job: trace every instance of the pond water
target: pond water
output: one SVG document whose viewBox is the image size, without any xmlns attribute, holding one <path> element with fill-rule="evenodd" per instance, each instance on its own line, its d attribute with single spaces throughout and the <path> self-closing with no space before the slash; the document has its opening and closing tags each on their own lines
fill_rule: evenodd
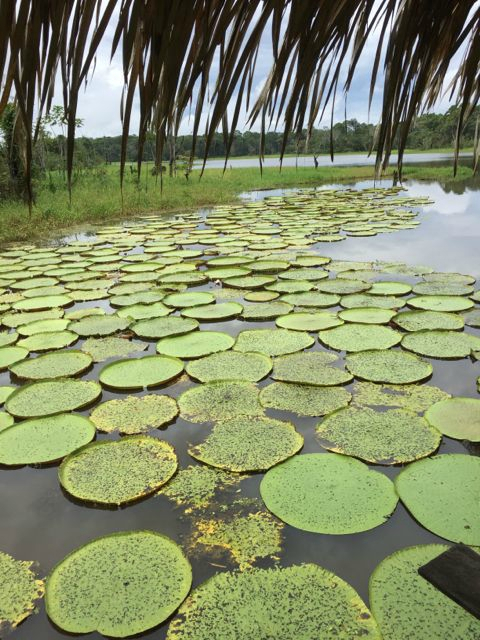
<svg viewBox="0 0 480 640">
<path fill-rule="evenodd" d="M 52 465 L 41 468 L 26 467 L 0 470 L 0 549 L 18 559 L 38 561 L 40 575 L 45 575 L 68 553 L 95 537 L 118 531 L 150 529 L 162 533 L 185 545 L 193 522 L 184 509 L 162 496 L 149 498 L 120 509 L 98 508 L 74 501 L 60 487 L 57 476 L 58 466 Z M 376 260 L 428 265 L 439 271 L 453 271 L 480 277 L 480 182 L 473 179 L 464 183 L 414 182 L 405 184 L 407 196 L 429 196 L 432 203 L 419 208 L 419 227 L 370 237 L 349 237 L 340 243 L 319 243 L 308 250 L 337 259 L 368 261 Z M 379 562 L 394 551 L 411 545 L 445 541 L 420 526 L 400 502 L 391 518 L 384 524 L 369 531 L 348 535 L 326 535 L 307 532 L 285 525 L 280 564 L 287 566 L 294 563 L 313 562 L 330 569 L 353 586 L 368 604 L 368 578 Z M 424 359 L 432 363 L 434 371 L 430 383 L 453 395 L 477 398 L 476 381 L 480 373 L 480 363 L 467 358 L 459 360 Z M 207 426 L 191 423 L 179 417 L 174 424 L 153 434 L 173 444 L 176 450 L 180 469 L 195 463 L 187 452 L 189 443 L 197 443 L 211 428 Z M 50 622 L 41 603 L 39 614 L 29 617 L 13 634 L 19 640 L 52 640 L 70 637 Z M 194 587 L 217 572 L 234 566 L 226 554 L 204 552 L 191 555 Z M 267 409 L 266 415 L 293 422 L 306 441 L 302 453 L 326 453 L 319 445 L 313 428 L 321 419 L 300 417 L 292 413 Z M 264 474 L 253 474 L 223 494 L 224 505 L 241 498 L 259 498 L 259 486 Z M 274 322 L 250 322 L 230 319 L 228 322 L 201 323 L 201 329 L 227 332 L 234 336 L 243 330 L 275 327 Z M 439 453 L 469 453 L 479 456 L 480 448 L 444 437 Z M 195 383 L 184 378 L 160 391 L 175 397 Z M 165 638 L 168 623 L 140 636 L 154 640 Z M 287 193 L 277 189 L 273 192 L 256 192 L 244 195 L 247 201 Z M 399 473 L 399 467 L 373 466 L 391 479 Z M 82 379 L 97 379 L 104 363 L 97 363 Z M 106 300 L 88 303 L 78 303 L 76 307 L 101 306 L 113 312 Z M 102 401 L 129 395 L 103 390 Z M 9 372 L 0 373 L 0 385 L 12 384 Z M 221 516 L 221 503 L 206 515 L 214 519 Z M 143 355 L 155 353 L 155 341 L 151 340 Z M 346 186 L 358 188 L 371 187 L 371 181 Z M 119 437 L 101 434 L 98 439 L 115 439 Z M 272 566 L 271 560 L 264 560 L 258 566 Z M 272 381 L 267 378 L 258 384 L 263 387 Z M 480 330 L 469 328 L 470 333 L 480 336 Z M 419 279 L 404 277 L 404 282 L 415 282 Z M 323 350 L 317 340 L 313 350 Z M 329 185 L 329 188 L 342 188 L 347 185 Z M 89 638 L 100 638 L 100 634 L 92 633 Z M 210 284 L 197 289 L 211 289 Z M 344 161 L 346 156 L 339 156 L 338 161 Z"/>
</svg>

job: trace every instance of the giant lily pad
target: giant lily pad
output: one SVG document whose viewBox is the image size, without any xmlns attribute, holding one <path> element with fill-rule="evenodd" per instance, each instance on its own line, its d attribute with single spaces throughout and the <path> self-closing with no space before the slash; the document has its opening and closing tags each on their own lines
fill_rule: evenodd
<svg viewBox="0 0 480 640">
<path fill-rule="evenodd" d="M 22 465 L 46 463 L 58 460 L 90 442 L 95 436 L 95 426 L 84 416 L 68 413 L 22 421 L 0 432 L 0 464 L 9 465 Z"/>
<path fill-rule="evenodd" d="M 340 296 L 329 293 L 323 293 L 312 291 L 307 292 L 286 294 L 282 296 L 281 299 L 296 306 L 309 307 L 317 307 L 319 308 L 336 306 L 340 300 Z"/>
<path fill-rule="evenodd" d="M 272 301 L 274 302 L 251 304 L 244 307 L 242 314 L 243 319 L 251 321 L 262 321 L 271 320 L 288 313 L 293 309 L 292 305 L 281 301 Z"/>
<path fill-rule="evenodd" d="M 280 382 L 275 382 L 261 389 L 260 398 L 261 404 L 265 407 L 292 412 L 304 416 L 322 416 L 348 405 L 352 397 L 350 393 L 342 387 L 322 387 L 303 384 L 295 384 Z"/>
<path fill-rule="evenodd" d="M 407 331 L 414 332 L 424 330 L 461 330 L 464 326 L 464 321 L 462 317 L 453 313 L 434 311 L 411 311 L 397 314 L 393 319 L 394 324 Z"/>
<path fill-rule="evenodd" d="M 214 296 L 209 292 L 204 292 L 192 291 L 190 292 L 174 293 L 167 296 L 162 300 L 165 305 L 177 308 L 182 308 L 193 307 L 213 303 L 215 300 Z"/>
<path fill-rule="evenodd" d="M 336 454 L 306 454 L 296 456 L 269 470 L 261 482 L 260 493 L 268 509 L 287 524 L 306 531 L 330 534 L 349 534 L 368 530 L 383 524 L 395 509 L 398 500 L 393 483 L 383 474 L 373 470 L 358 460 Z"/>
<path fill-rule="evenodd" d="M 316 340 L 305 332 L 294 331 L 290 331 L 286 329 L 256 329 L 254 330 L 247 330 L 240 332 L 233 348 L 237 351 L 248 352 L 259 352 L 271 356 L 276 356 L 291 353 L 305 349 L 313 345 Z"/>
<path fill-rule="evenodd" d="M 39 311 L 47 309 L 52 309 L 58 307 L 65 307 L 71 305 L 73 302 L 72 298 L 67 295 L 59 295 L 31 297 L 19 301 L 12 304 L 12 308 L 21 311 Z"/>
<path fill-rule="evenodd" d="M 352 294 L 341 297 L 340 305 L 346 309 L 361 308 L 368 308 L 397 309 L 401 308 L 406 304 L 406 300 L 399 297 L 389 296 L 374 296 L 367 293 L 363 294 Z"/>
<path fill-rule="evenodd" d="M 88 337 L 98 337 L 107 336 L 123 330 L 127 328 L 131 322 L 131 318 L 120 318 L 119 316 L 112 314 L 106 314 L 108 315 L 96 316 L 89 316 L 80 320 L 71 322 L 69 325 L 69 330 L 74 332 L 81 336 Z"/>
<path fill-rule="evenodd" d="M 341 320 L 353 323 L 368 324 L 388 324 L 395 314 L 394 311 L 387 309 L 371 307 L 357 307 L 359 308 L 346 309 L 340 312 L 338 316 Z"/>
<path fill-rule="evenodd" d="M 23 418 L 32 417 L 39 417 L 56 414 L 85 407 L 95 401 L 101 395 L 101 387 L 96 381 L 85 381 L 67 378 L 55 380 L 44 380 L 28 384 L 20 387 L 8 397 L 5 406 L 8 412 L 17 417 Z"/>
<path fill-rule="evenodd" d="M 395 350 L 371 350 L 347 355 L 345 360 L 347 369 L 357 378 L 370 381 L 394 384 L 407 384 L 422 381 L 430 377 L 433 371 L 432 366 L 415 355 Z"/>
<path fill-rule="evenodd" d="M 18 333 L 23 336 L 27 336 L 54 331 L 62 331 L 66 329 L 69 323 L 69 321 L 63 318 L 57 319 L 44 319 L 22 325 L 18 329 Z M 12 335 L 11 333 L 6 335 Z"/>
<path fill-rule="evenodd" d="M 448 545 L 431 544 L 410 547 L 402 549 L 385 558 L 376 568 L 371 576 L 369 585 L 371 608 L 382 634 L 383 640 L 403 640 L 407 638 L 419 640 L 476 640 L 480 635 L 480 621 L 426 580 L 418 573 L 418 569 L 448 549 Z"/>
<path fill-rule="evenodd" d="M 136 335 L 143 338 L 152 339 L 157 339 L 170 336 L 181 335 L 188 333 L 198 328 L 199 324 L 197 320 L 188 318 L 184 318 L 176 316 L 147 319 L 136 322 L 131 328 Z"/>
<path fill-rule="evenodd" d="M 327 416 L 316 430 L 322 446 L 328 450 L 359 458 L 375 464 L 397 464 L 409 462 L 429 455 L 437 449 L 441 441 L 441 434 L 423 418 L 402 409 L 392 409 L 380 412 L 369 408 L 347 407 Z"/>
<path fill-rule="evenodd" d="M 103 367 L 99 375 L 100 382 L 108 387 L 119 389 L 138 389 L 147 388 L 160 385 L 169 382 L 178 376 L 183 370 L 183 362 L 177 358 L 157 355 L 153 355 L 116 361 Z"/>
<path fill-rule="evenodd" d="M 61 318 L 64 313 L 64 309 L 54 308 L 43 311 L 33 312 L 20 312 L 4 315 L 2 318 L 2 324 L 6 326 L 6 327 L 15 328 L 21 325 L 26 324 L 40 320 Z"/>
<path fill-rule="evenodd" d="M 148 347 L 147 343 L 136 341 L 132 341 L 118 337 L 107 337 L 105 338 L 89 338 L 82 345 L 81 350 L 91 356 L 95 362 L 100 362 L 113 357 L 122 357 L 143 351 Z"/>
<path fill-rule="evenodd" d="M 4 637 L 35 611 L 36 604 L 44 595 L 44 580 L 38 580 L 36 574 L 32 569 L 33 562 L 19 561 L 7 554 L 0 552 L 0 633 Z"/>
<path fill-rule="evenodd" d="M 21 346 L 7 346 L 0 348 L 0 371 L 5 370 L 13 364 L 20 361 L 25 359 L 29 354 L 29 350 Z"/>
<path fill-rule="evenodd" d="M 351 381 L 353 376 L 348 372 L 340 368 L 329 366 L 338 359 L 336 355 L 330 353 L 315 351 L 317 352 L 297 353 L 279 357 L 275 359 L 272 377 L 276 380 L 295 383 L 319 386 L 330 386 L 344 384 Z"/>
<path fill-rule="evenodd" d="M 406 349 L 425 356 L 436 358 L 461 358 L 469 356 L 472 350 L 476 349 L 480 349 L 480 338 L 467 333 L 461 333 L 454 331 L 432 330 L 413 332 L 404 336 L 402 342 L 402 346 Z"/>
<path fill-rule="evenodd" d="M 463 439 L 475 442 L 480 442 L 480 400 L 471 398 L 457 397 L 445 399 L 431 405 L 425 414 L 427 421 L 446 436 L 456 439 Z"/>
<path fill-rule="evenodd" d="M 58 351 L 42 355 L 36 358 L 24 360 L 10 366 L 10 371 L 19 378 L 34 380 L 49 378 L 49 379 L 73 376 L 83 372 L 91 366 L 92 362 L 92 357 L 82 351 L 72 350 L 66 351 Z"/>
<path fill-rule="evenodd" d="M 9 332 L 11 333 L 4 332 L 0 332 L 0 348 L 6 346 L 11 345 L 16 342 L 19 336 L 19 333 L 15 332 Z"/>
<path fill-rule="evenodd" d="M 320 341 L 329 347 L 339 351 L 346 351 L 353 352 L 364 351 L 374 349 L 387 349 L 399 343 L 402 339 L 402 334 L 388 327 L 364 324 L 347 323 L 347 324 L 323 331 L 318 332 Z"/>
<path fill-rule="evenodd" d="M 41 352 L 64 348 L 73 344 L 78 340 L 78 335 L 72 331 L 66 330 L 64 331 L 53 331 L 45 333 L 40 333 L 24 338 L 16 344 L 33 352 Z"/>
<path fill-rule="evenodd" d="M 255 385 L 246 381 L 230 381 L 226 380 L 206 383 L 187 390 L 179 396 L 178 401 L 181 415 L 184 419 L 194 422 L 204 422 L 230 419 L 239 416 L 257 416 L 263 414 L 263 409 L 258 399 L 259 391 Z"/>
<path fill-rule="evenodd" d="M 416 309 L 446 312 L 456 312 L 470 309 L 474 306 L 474 302 L 470 299 L 458 296 L 442 296 L 427 295 L 423 296 L 417 296 L 407 299 L 407 305 Z"/>
<path fill-rule="evenodd" d="M 338 326 L 343 324 L 343 320 L 339 318 L 335 312 L 296 312 L 281 316 L 276 318 L 276 325 L 282 328 L 300 331 L 318 331 Z"/>
<path fill-rule="evenodd" d="M 234 302 L 224 302 L 226 303 L 203 305 L 182 310 L 182 316 L 202 321 L 220 321 L 234 318 L 241 314 L 243 307 L 241 304 Z"/>
<path fill-rule="evenodd" d="M 254 353 L 229 351 L 225 351 L 210 355 L 187 364 L 186 371 L 189 376 L 201 382 L 208 382 L 226 380 L 242 380 L 246 381 L 257 382 L 269 374 L 272 368 L 272 362 L 269 357 L 259 353 Z"/>
<path fill-rule="evenodd" d="M 57 626 L 69 633 L 89 633 L 95 631 L 111 637 L 123 637 L 140 633 L 158 625 L 174 612 L 189 592 L 192 578 L 190 565 L 179 546 L 167 537 L 152 531 L 131 531 L 112 534 L 93 540 L 69 554 L 54 568 L 47 579 L 46 590 L 46 604 L 47 614 Z"/>
<path fill-rule="evenodd" d="M 320 291 L 326 293 L 343 295 L 363 292 L 370 289 L 372 285 L 368 283 L 357 280 L 339 279 L 330 279 L 317 283 L 316 288 Z"/>
<path fill-rule="evenodd" d="M 444 391 L 434 386 L 422 384 L 418 385 L 382 385 L 369 382 L 355 382 L 353 391 L 354 391 L 353 403 L 359 406 L 382 406 L 402 408 L 417 413 L 423 413 L 433 404 L 442 400 L 448 399 L 450 395 Z"/>
<path fill-rule="evenodd" d="M 262 471 L 268 469 L 298 452 L 303 445 L 303 438 L 291 423 L 262 417 L 240 417 L 215 424 L 211 433 L 204 442 L 189 449 L 189 453 L 195 458 L 209 465 L 236 472 Z"/>
<path fill-rule="evenodd" d="M 177 458 L 173 447 L 167 442 L 144 435 L 136 435 L 117 441 L 104 441 L 91 443 L 74 452 L 65 459 L 59 469 L 59 480 L 65 490 L 79 500 L 97 503 L 118 505 L 128 503 L 155 492 L 173 476 L 177 468 Z"/>
<path fill-rule="evenodd" d="M 437 535 L 452 541 L 472 545 L 480 545 L 480 459 L 473 456 L 458 454 L 444 454 L 413 463 L 404 469 L 395 479 L 395 486 L 402 501 L 419 523 Z"/>
<path fill-rule="evenodd" d="M 171 309 L 167 307 L 161 302 L 157 302 L 149 304 L 139 303 L 123 307 L 117 311 L 117 316 L 124 318 L 130 317 L 133 320 L 139 320 L 166 316 L 171 313 Z"/>
<path fill-rule="evenodd" d="M 162 338 L 157 344 L 156 348 L 158 353 L 170 356 L 189 359 L 196 358 L 230 349 L 236 341 L 228 334 L 223 332 L 209 331 L 194 331 L 184 335 Z"/>
<path fill-rule="evenodd" d="M 373 295 L 398 296 L 402 296 L 407 294 L 411 292 L 412 288 L 409 284 L 401 282 L 384 281 L 380 281 L 374 283 L 368 293 Z"/>
<path fill-rule="evenodd" d="M 146 395 L 142 397 L 130 396 L 126 398 L 110 400 L 99 405 L 92 411 L 90 418 L 99 431 L 108 433 L 119 432 L 125 434 L 136 434 L 159 428 L 171 422 L 178 414 L 178 408 L 176 400 L 166 395 Z"/>
</svg>

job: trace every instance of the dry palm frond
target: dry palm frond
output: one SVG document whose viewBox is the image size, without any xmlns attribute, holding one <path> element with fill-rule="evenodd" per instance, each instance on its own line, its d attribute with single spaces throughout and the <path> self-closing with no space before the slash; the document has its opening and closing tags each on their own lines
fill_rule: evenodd
<svg viewBox="0 0 480 640">
<path fill-rule="evenodd" d="M 383 77 L 382 117 L 376 133 L 378 173 L 386 166 L 395 140 L 398 144 L 400 169 L 408 131 L 417 114 L 433 105 L 445 91 L 444 82 L 452 61 L 459 51 L 465 52 L 449 86 L 450 96 L 458 105 L 457 154 L 462 128 L 480 98 L 480 6 L 469 0 L 245 0 L 44 0 L 0 0 L 0 72 L 2 80 L 0 115 L 11 95 L 15 96 L 25 138 L 24 157 L 26 176 L 30 176 L 33 145 L 37 131 L 35 119 L 51 106 L 55 77 L 60 71 L 63 82 L 63 99 L 68 121 L 67 170 L 71 177 L 78 92 L 94 65 L 96 51 L 110 24 L 115 29 L 111 55 L 121 51 L 125 84 L 122 105 L 123 142 L 121 157 L 122 178 L 134 96 L 140 96 L 139 159 L 148 130 L 156 133 L 156 159 L 160 163 L 165 143 L 172 145 L 186 111 L 193 105 L 193 156 L 203 117 L 207 111 L 206 155 L 215 131 L 222 127 L 228 155 L 242 108 L 248 108 L 250 123 L 260 122 L 262 133 L 273 123 L 284 127 L 283 150 L 290 132 L 309 134 L 315 121 L 333 103 L 339 88 L 348 92 L 368 38 L 374 34 L 379 39 L 372 66 L 370 100 L 376 82 Z M 271 34 L 273 57 L 271 69 L 262 91 L 252 107 L 249 103 L 260 42 L 263 35 Z M 227 105 L 233 104 L 233 116 L 228 124 Z M 342 80 L 343 69 L 347 68 L 346 82 Z"/>
</svg>

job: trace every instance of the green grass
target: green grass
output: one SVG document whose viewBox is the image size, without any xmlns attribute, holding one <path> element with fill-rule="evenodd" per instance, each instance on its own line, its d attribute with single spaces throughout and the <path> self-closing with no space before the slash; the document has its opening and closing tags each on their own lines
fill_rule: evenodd
<svg viewBox="0 0 480 640">
<path fill-rule="evenodd" d="M 5 201 L 0 204 L 0 239 L 3 243 L 15 241 L 36 241 L 72 231 L 75 226 L 106 223 L 148 212 L 166 213 L 188 211 L 198 208 L 235 202 L 239 193 L 244 191 L 285 187 L 308 186 L 336 182 L 352 182 L 373 178 L 373 168 L 368 166 L 301 168 L 288 167 L 279 172 L 278 168 L 265 168 L 262 176 L 257 168 L 234 169 L 222 174 L 222 170 L 212 169 L 206 170 L 201 180 L 195 171 L 188 181 L 181 175 L 175 178 L 164 177 L 162 191 L 159 183 L 145 170 L 139 186 L 129 172 L 126 176 L 122 197 L 119 187 L 118 167 L 112 166 L 102 173 L 84 174 L 75 179 L 71 205 L 63 179 L 59 176 L 54 178 L 51 189 L 46 181 L 38 185 L 36 203 L 31 214 L 23 203 L 16 201 Z M 404 169 L 404 179 L 431 180 L 453 179 L 451 167 L 430 167 L 426 165 L 406 165 Z M 471 177 L 471 169 L 460 166 L 456 180 Z M 394 169 L 390 169 L 386 176 L 391 176 Z"/>
</svg>

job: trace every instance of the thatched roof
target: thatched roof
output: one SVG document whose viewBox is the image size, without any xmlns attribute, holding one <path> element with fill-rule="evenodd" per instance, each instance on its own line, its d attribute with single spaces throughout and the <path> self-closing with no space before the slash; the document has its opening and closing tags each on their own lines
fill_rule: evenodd
<svg viewBox="0 0 480 640">
<path fill-rule="evenodd" d="M 55 77 L 60 71 L 63 81 L 63 99 L 68 119 L 68 169 L 71 173 L 78 92 L 95 67 L 95 54 L 108 26 L 115 25 L 112 53 L 121 51 L 125 83 L 122 112 L 123 129 L 122 172 L 134 96 L 140 95 L 139 143 L 142 148 L 147 130 L 155 130 L 158 159 L 167 141 L 174 139 L 186 110 L 193 107 L 193 134 L 206 133 L 207 146 L 215 130 L 222 127 L 229 148 L 244 99 L 253 125 L 259 122 L 263 131 L 271 124 L 285 129 L 284 145 L 289 132 L 308 131 L 339 90 L 348 92 L 367 39 L 374 31 L 380 35 L 371 71 L 370 99 L 377 79 L 383 78 L 382 118 L 377 131 L 377 171 L 388 161 L 394 139 L 399 141 L 400 162 L 410 124 L 418 113 L 434 104 L 446 88 L 460 108 L 457 139 L 480 94 L 480 9 L 478 1 L 466 0 L 57 0 L 0 0 L 0 70 L 2 81 L 0 114 L 13 94 L 18 104 L 24 141 L 24 162 L 29 174 L 38 113 L 46 113 L 52 102 Z M 248 101 L 252 94 L 252 80 L 262 34 L 271 36 L 274 62 L 262 92 L 254 103 Z M 443 85 L 452 58 L 462 49 L 466 51 L 449 87 Z M 201 116 L 208 106 L 209 116 L 206 131 L 199 131 Z M 235 104 L 233 120 L 227 123 L 227 106 L 233 100 Z M 346 85 L 340 85 L 342 65 L 349 67 Z"/>
</svg>

